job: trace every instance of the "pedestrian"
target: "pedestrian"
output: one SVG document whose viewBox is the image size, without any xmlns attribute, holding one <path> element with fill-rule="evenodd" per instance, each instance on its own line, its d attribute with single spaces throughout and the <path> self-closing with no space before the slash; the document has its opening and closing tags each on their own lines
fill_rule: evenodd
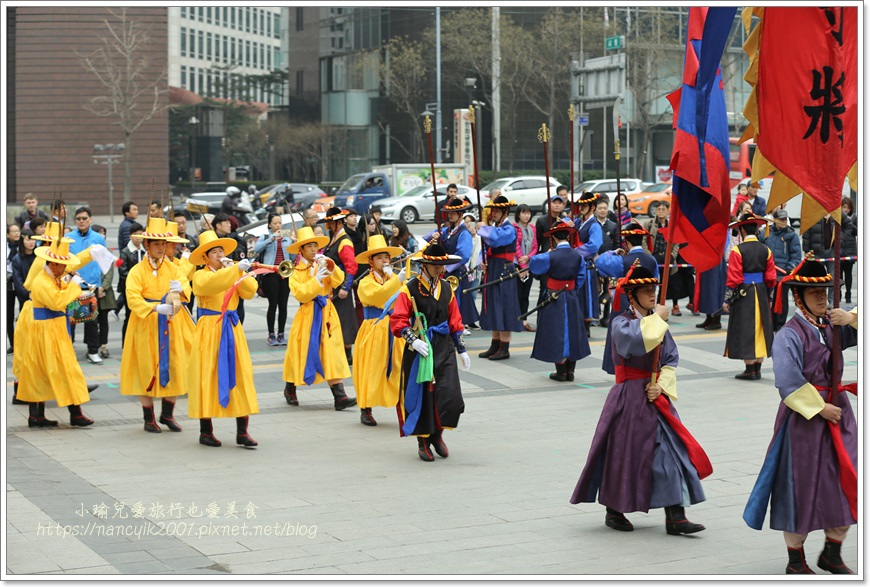
<svg viewBox="0 0 870 587">
<path fill-rule="evenodd" d="M 472 257 L 473 246 L 474 242 L 473 237 L 465 223 L 461 219 L 461 214 L 472 207 L 470 201 L 454 197 L 440 207 L 442 218 L 446 217 L 446 225 L 441 228 L 440 233 L 434 231 L 425 237 L 425 241 L 432 242 L 432 238 L 437 234 L 440 243 L 448 255 L 458 257 L 456 262 L 445 266 L 444 270 L 448 277 L 455 277 L 458 283 L 455 294 L 464 325 L 477 325 L 479 314 L 476 306 L 470 295 L 464 292 L 469 287 L 467 266 Z M 448 194 L 451 190 L 448 185 Z"/>
<path fill-rule="evenodd" d="M 764 358 L 769 356 L 773 339 L 773 326 L 770 305 L 770 293 L 776 284 L 776 274 L 773 256 L 770 249 L 758 240 L 755 233 L 768 221 L 748 212 L 728 227 L 738 229 L 743 242 L 732 250 L 729 256 L 724 309 L 730 313 L 724 356 L 735 359 L 743 359 L 746 369 L 734 378 L 744 380 L 761 380 L 761 365 Z"/>
<path fill-rule="evenodd" d="M 405 255 L 416 253 L 419 248 L 419 245 L 416 239 L 410 231 L 406 222 L 400 219 L 395 219 L 391 226 L 391 235 L 388 242 L 390 246 L 397 246 L 402 248 Z"/>
<path fill-rule="evenodd" d="M 624 227 L 633 221 L 632 215 L 628 208 L 628 200 L 625 194 L 620 192 L 617 195 L 614 200 L 613 207 L 613 212 L 610 213 L 608 217 L 613 221 L 617 223 L 618 227 Z M 616 218 L 618 214 L 620 218 Z"/>
<path fill-rule="evenodd" d="M 355 257 L 359 266 L 368 265 L 370 269 L 360 281 L 358 290 L 364 313 L 364 320 L 357 335 L 357 343 L 354 348 L 354 361 L 353 380 L 358 405 L 361 411 L 360 420 L 362 424 L 370 426 L 378 425 L 372 414 L 372 408 L 376 406 L 395 408 L 398 403 L 403 354 L 405 345 L 404 339 L 394 337 L 390 331 L 390 322 L 380 317 L 391 314 L 391 309 L 386 307 L 388 302 L 404 283 L 406 271 L 403 267 L 396 276 L 390 264 L 391 258 L 401 254 L 402 248 L 388 246 L 382 235 L 373 235 L 369 240 L 369 249 Z"/>
<path fill-rule="evenodd" d="M 389 229 L 381 222 L 382 212 L 382 208 L 379 204 L 374 204 L 369 207 L 368 214 L 374 219 L 376 228 L 376 233 L 382 235 L 385 239 L 389 237 L 391 233 Z M 452 184 L 455 188 L 455 184 Z"/>
<path fill-rule="evenodd" d="M 478 286 L 481 282 L 483 271 L 483 245 L 481 237 L 478 233 L 478 225 L 473 214 L 465 213 L 462 219 L 472 238 L 472 248 L 469 259 L 464 268 L 463 272 L 466 276 L 467 281 L 463 284 L 465 289 L 467 289 Z M 468 304 L 476 306 L 478 291 L 463 293 L 463 298 L 470 298 Z M 480 326 L 476 322 L 469 324 L 465 324 L 465 328 L 464 335 L 469 335 L 471 330 L 480 330 Z M 489 211 L 485 211 L 484 216 L 485 217 Z"/>
<path fill-rule="evenodd" d="M 486 208 L 490 211 L 488 222 L 478 228 L 478 235 L 486 249 L 486 264 L 482 279 L 485 283 L 519 272 L 515 262 L 518 237 L 516 227 L 509 221 L 510 209 L 516 204 L 504 196 L 500 195 L 488 201 Z M 483 299 L 480 323 L 482 329 L 491 331 L 492 340 L 490 348 L 477 356 L 494 361 L 508 359 L 512 332 L 523 332 L 523 327 L 518 317 L 520 315 L 519 296 L 516 285 L 509 280 L 484 288 L 481 293 Z"/>
<path fill-rule="evenodd" d="M 548 232 L 557 221 L 561 218 L 568 215 L 564 210 L 567 201 L 568 188 L 565 186 L 558 186 L 555 195 L 551 196 L 547 215 L 539 215 L 536 219 L 535 225 L 536 237 L 538 248 L 535 254 L 540 254 L 549 250 L 554 245 L 544 237 L 544 233 Z"/>
<path fill-rule="evenodd" d="M 559 221 L 542 236 L 556 243 L 554 247 L 529 259 L 530 273 L 541 277 L 544 289 L 543 300 L 548 302 L 539 309 L 538 325 L 531 357 L 541 361 L 554 363 L 557 370 L 548 377 L 558 382 L 573 381 L 576 362 L 591 354 L 584 325 L 580 293 L 586 274 L 583 253 L 569 242 L 576 232 L 576 228 L 566 220 Z"/>
<path fill-rule="evenodd" d="M 460 355 L 464 370 L 469 372 L 471 363 L 462 338 L 463 324 L 455 294 L 446 280 L 442 279 L 447 266 L 460 264 L 461 258 L 451 254 L 439 243 L 433 243 L 422 253 L 420 273 L 401 287 L 390 320 L 390 330 L 395 337 L 405 339 L 406 346 L 402 361 L 402 377 L 400 387 L 400 431 L 402 436 L 416 436 L 418 443 L 418 457 L 425 462 L 435 461 L 431 448 L 442 458 L 448 458 L 449 452 L 443 439 L 443 430 L 455 429 L 465 408 L 457 367 L 456 354 Z"/>
<path fill-rule="evenodd" d="M 677 399 L 676 370 L 679 358 L 677 347 L 669 330 L 667 307 L 656 303 L 656 286 L 661 284 L 656 276 L 637 261 L 619 281 L 614 298 L 614 312 L 622 311 L 611 319 L 613 359 L 616 366 L 616 382 L 607 396 L 593 437 L 586 464 L 570 499 L 571 504 L 597 501 L 606 507 L 605 525 L 615 530 L 627 532 L 635 529 L 624 514 L 664 507 L 666 518 L 666 532 L 670 535 L 692 534 L 706 529 L 703 525 L 691 522 L 686 518 L 684 507 L 705 501 L 705 495 L 700 481 L 712 472 L 709 459 L 682 423 L 673 402 Z M 621 291 L 625 291 L 630 306 L 618 307 Z"/>
<path fill-rule="evenodd" d="M 205 231 L 200 236 L 200 245 L 190 255 L 192 265 L 205 265 L 194 274 L 193 290 L 198 300 L 198 317 L 195 336 L 197 344 L 191 355 L 192 370 L 193 375 L 188 398 L 188 416 L 200 420 L 199 444 L 212 447 L 220 447 L 221 443 L 214 435 L 212 418 L 236 418 L 236 443 L 246 448 L 253 448 L 259 445 L 248 433 L 249 415 L 258 413 L 258 402 L 254 384 L 252 363 L 245 335 L 236 311 L 238 298 L 252 299 L 256 295 L 257 283 L 253 276 L 243 277 L 252 266 L 249 258 L 235 262 L 229 257 L 238 243 L 235 239 L 220 237 L 213 231 Z"/>
<path fill-rule="evenodd" d="M 267 345 L 272 346 L 286 345 L 285 328 L 287 317 L 287 308 L 290 291 L 286 278 L 276 272 L 260 275 L 259 285 L 268 301 L 268 306 L 266 318 L 268 333 Z M 281 217 L 277 214 L 269 214 L 267 220 L 268 232 L 260 237 L 254 247 L 254 252 L 258 255 L 262 255 L 262 263 L 268 265 L 278 265 L 285 260 L 290 260 L 289 248 L 292 243 L 290 238 L 281 234 Z M 275 329 L 276 311 L 278 320 L 278 329 Z"/>
<path fill-rule="evenodd" d="M 538 247 L 536 231 L 531 224 L 532 210 L 527 204 L 520 204 L 515 211 L 514 224 L 517 232 L 516 251 L 517 266 L 522 271 L 528 269 L 530 256 L 537 254 Z M 516 281 L 518 293 L 520 315 L 524 315 L 529 309 L 530 292 L 533 281 L 529 272 L 524 272 Z M 522 322 L 524 330 L 528 332 L 534 332 L 535 328 L 524 319 Z"/>
<path fill-rule="evenodd" d="M 144 231 L 144 227 L 136 221 L 130 225 L 130 239 L 125 247 L 120 251 L 118 267 L 119 279 L 118 281 L 115 316 L 117 317 L 122 305 L 125 310 L 125 317 L 122 329 L 122 348 L 126 333 L 130 312 L 126 297 L 126 280 L 130 270 L 141 261 L 146 252 L 142 242 L 141 236 Z"/>
<path fill-rule="evenodd" d="M 748 188 L 750 181 L 738 185 L 738 189 L 734 204 L 730 215 L 736 219 L 739 217 L 742 203 L 749 201 Z"/>
<path fill-rule="evenodd" d="M 45 232 L 48 221 L 47 219 L 42 217 L 38 217 L 28 223 L 29 229 L 33 232 L 34 236 L 42 236 Z"/>
<path fill-rule="evenodd" d="M 21 243 L 18 254 L 12 260 L 12 274 L 13 292 L 7 292 L 8 297 L 13 300 L 13 312 L 14 310 L 14 301 L 17 297 L 19 304 L 19 313 L 17 325 L 19 344 L 24 345 L 26 341 L 22 338 L 27 335 L 28 323 L 32 325 L 32 310 L 30 301 L 30 292 L 24 285 L 26 279 L 34 262 L 37 258 L 34 250 L 38 241 L 33 239 L 34 234 L 28 229 L 21 229 Z M 13 389 L 13 404 L 18 405 L 27 403 L 17 399 L 18 381 L 16 377 Z M 7 325 L 13 324 L 13 313 L 7 308 Z M 17 356 L 13 356 L 13 374 L 16 373 Z M 12 351 L 12 346 L 10 346 L 7 355 Z M 25 313 L 25 304 L 29 311 Z M 26 316 L 30 316 L 31 320 L 26 320 Z"/>
<path fill-rule="evenodd" d="M 772 252 L 775 265 L 777 283 L 781 282 L 783 278 L 797 267 L 801 260 L 801 251 L 800 238 L 789 224 L 786 209 L 775 209 L 773 213 L 773 224 L 768 235 L 764 238 L 759 237 L 759 241 L 766 245 Z M 788 285 L 784 283 L 781 307 L 782 312 L 774 312 L 772 316 L 772 326 L 774 334 L 780 330 L 787 320 L 789 308 L 788 303 Z"/>
<path fill-rule="evenodd" d="M 598 274 L 594 264 L 594 260 L 603 243 L 603 233 L 600 223 L 595 219 L 593 214 L 598 197 L 596 193 L 584 192 L 574 202 L 572 210 L 572 219 L 577 230 L 577 237 L 580 244 L 576 248 L 582 253 L 584 260 L 584 270 L 586 274 L 579 292 L 581 306 L 587 338 L 591 338 L 591 323 L 600 317 L 600 305 L 597 292 Z"/>
<path fill-rule="evenodd" d="M 858 255 L 857 241 L 858 229 L 858 216 L 854 210 L 854 203 L 850 197 L 845 197 L 842 199 L 841 254 L 844 257 L 853 257 Z M 841 259 L 840 265 L 843 282 L 845 289 L 845 304 L 851 304 L 852 300 L 851 296 L 852 290 L 854 259 Z"/>
<path fill-rule="evenodd" d="M 7 229 L 6 258 L 7 310 L 7 336 L 9 343 L 7 350 L 7 354 L 13 354 L 15 328 L 14 323 L 15 290 L 13 278 L 13 270 L 12 261 L 18 253 L 21 237 L 21 230 L 17 224 L 8 224 Z"/>
<path fill-rule="evenodd" d="M 98 310 L 96 320 L 98 324 L 99 342 L 99 356 L 104 359 L 110 357 L 108 346 L 109 326 L 108 319 L 109 313 L 116 309 L 116 299 L 113 286 L 115 263 L 111 263 L 107 272 L 103 273 L 100 283 L 95 293 L 97 297 L 97 306 Z M 106 239 L 106 229 L 99 225 L 93 225 L 92 229 Z"/>
<path fill-rule="evenodd" d="M 331 299 L 334 290 L 342 287 L 346 280 L 344 272 L 333 260 L 317 252 L 329 243 L 330 239 L 324 236 L 316 236 L 310 226 L 299 228 L 297 241 L 290 246 L 289 252 L 297 255 L 297 264 L 289 280 L 290 291 L 300 304 L 291 326 L 282 374 L 285 382 L 284 397 L 289 405 L 298 406 L 297 385 L 309 386 L 326 380 L 333 395 L 335 411 L 340 411 L 357 404 L 355 398 L 348 397 L 344 389 L 343 380 L 351 376 L 344 345 L 341 320 Z"/>
<path fill-rule="evenodd" d="M 27 193 L 24 197 L 23 201 L 25 208 L 19 215 L 15 217 L 14 222 L 20 229 L 29 228 L 33 230 L 29 223 L 38 218 L 42 218 L 48 220 L 49 216 L 43 211 L 38 209 L 38 199 L 36 195 L 32 193 Z"/>
<path fill-rule="evenodd" d="M 173 217 L 173 221 L 178 225 L 178 238 L 185 239 L 189 241 L 184 247 L 180 248 L 180 252 L 186 249 L 190 252 L 199 246 L 198 235 L 187 232 L 187 215 L 188 213 L 182 210 L 175 210 Z"/>
<path fill-rule="evenodd" d="M 122 206 L 122 213 L 124 217 L 118 228 L 118 249 L 122 250 L 126 247 L 130 237 L 130 228 L 134 222 L 136 223 L 138 216 L 138 208 L 134 201 L 127 201 Z"/>
<path fill-rule="evenodd" d="M 345 215 L 344 211 L 336 207 L 331 207 L 327 212 L 325 217 L 317 222 L 323 223 L 329 232 L 330 239 L 324 253 L 327 258 L 331 259 L 344 275 L 344 282 L 335 288 L 332 294 L 333 304 L 341 325 L 342 335 L 348 365 L 352 364 L 352 347 L 355 341 L 359 326 L 354 301 L 351 290 L 354 279 L 359 269 L 355 257 L 353 244 L 345 231 L 344 221 Z"/>
<path fill-rule="evenodd" d="M 609 197 L 604 193 L 597 193 L 599 198 L 595 205 L 595 217 L 602 229 L 602 244 L 595 258 L 607 251 L 614 250 L 619 247 L 619 228 L 616 222 L 609 218 Z M 610 279 L 599 275 L 597 287 L 599 304 L 603 303 L 603 308 L 600 313 L 599 325 L 603 327 L 607 326 L 610 317 L 611 301 L 609 290 Z"/>
<path fill-rule="evenodd" d="M 666 297 L 672 301 L 671 315 L 682 316 L 679 306 L 679 300 L 684 297 L 689 297 L 688 309 L 697 316 L 693 302 L 694 288 L 693 269 L 689 267 L 678 267 L 677 265 L 686 263 L 679 253 L 680 243 L 672 244 L 671 263 Z M 653 255 L 660 267 L 664 267 L 667 248 L 667 242 L 662 231 L 669 226 L 670 203 L 662 199 L 654 209 L 655 217 L 649 221 L 645 227 L 650 234 L 645 243 L 645 251 Z"/>
<path fill-rule="evenodd" d="M 748 200 L 752 207 L 752 213 L 759 217 L 763 217 L 766 213 L 767 204 L 765 199 L 758 195 L 759 190 L 762 185 L 763 181 L 754 181 L 749 183 L 747 196 Z"/>
<path fill-rule="evenodd" d="M 345 232 L 350 239 L 354 247 L 355 254 L 358 255 L 365 252 L 367 244 L 367 237 L 365 227 L 359 225 L 360 217 L 354 208 L 346 208 L 345 226 Z"/>
<path fill-rule="evenodd" d="M 857 394 L 857 386 L 846 385 L 832 391 L 833 330 L 838 329 L 842 349 L 857 346 L 857 308 L 850 312 L 837 308 L 827 312 L 827 290 L 833 286 L 833 278 L 822 263 L 808 258 L 786 277 L 797 311 L 775 337 L 772 352 L 775 381 L 781 400 L 775 420 L 772 440 L 742 517 L 751 528 L 761 530 L 770 501 L 770 528 L 783 532 L 788 554 L 787 574 L 816 574 L 806 563 L 804 545 L 809 533 L 815 530 L 824 530 L 825 544 L 818 560 L 819 567 L 833 574 L 855 574 L 842 560 L 841 547 L 850 526 L 858 522 L 857 504 L 858 424 L 845 390 Z M 837 382 L 842 376 L 844 361 L 841 353 L 837 358 Z"/>
<path fill-rule="evenodd" d="M 237 246 L 229 256 L 232 260 L 237 262 L 247 257 L 247 243 L 238 234 L 232 226 L 231 217 L 224 213 L 219 213 L 213 218 L 212 225 L 217 236 L 221 238 L 230 238 L 236 240 Z M 240 321 L 243 325 L 245 316 L 244 298 L 240 298 L 236 310 Z"/>
<path fill-rule="evenodd" d="M 28 427 L 56 427 L 59 422 L 45 418 L 45 402 L 54 399 L 59 407 L 68 407 L 71 426 L 84 427 L 93 424 L 93 420 L 83 414 L 80 406 L 90 400 L 88 388 L 67 331 L 67 306 L 81 295 L 83 280 L 79 275 L 65 275 L 68 266 L 77 266 L 80 260 L 69 250 L 71 243 L 60 237 L 61 231 L 57 231 L 57 236 L 50 246 L 37 248 L 35 255 L 46 263 L 34 277 L 30 288 L 32 299 L 32 320 L 25 326 L 30 330 L 26 337 L 26 348 L 20 348 L 24 357 L 16 374 L 19 378 L 18 399 L 29 404 Z"/>
<path fill-rule="evenodd" d="M 150 433 L 162 433 L 154 412 L 154 401 L 161 398 L 161 414 L 159 421 L 175 433 L 183 429 L 174 418 L 174 408 L 178 397 L 187 394 L 189 361 L 188 352 L 189 344 L 185 339 L 184 328 L 180 321 L 172 319 L 180 309 L 180 304 L 173 303 L 173 294 L 178 294 L 179 301 L 187 301 L 191 292 L 189 284 L 177 266 L 165 260 L 167 223 L 161 218 L 150 218 L 142 236 L 146 253 L 142 261 L 131 269 L 126 279 L 126 296 L 130 315 L 129 328 L 126 332 L 121 361 L 120 393 L 125 396 L 138 396 L 143 410 L 144 430 Z"/>
<path fill-rule="evenodd" d="M 77 230 L 69 233 L 74 242 L 70 246 L 70 250 L 73 254 L 77 254 L 95 244 L 106 247 L 106 239 L 91 228 L 92 218 L 91 210 L 84 206 L 77 209 L 74 216 Z M 92 320 L 84 323 L 84 340 L 87 347 L 87 358 L 90 363 L 101 364 L 103 360 L 99 353 L 101 338 L 107 341 L 107 332 L 104 337 L 99 330 L 103 327 L 98 320 Z M 98 263 L 93 261 L 81 267 L 77 267 L 76 271 L 84 280 L 85 286 L 90 285 L 98 286 L 102 281 L 102 272 Z M 73 340 L 75 336 L 75 326 L 72 326 L 71 331 Z"/>
</svg>

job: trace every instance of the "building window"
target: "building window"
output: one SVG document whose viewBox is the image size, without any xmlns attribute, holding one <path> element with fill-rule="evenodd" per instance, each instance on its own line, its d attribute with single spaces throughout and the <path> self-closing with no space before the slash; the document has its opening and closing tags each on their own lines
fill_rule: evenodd
<svg viewBox="0 0 870 587">
<path fill-rule="evenodd" d="M 304 31 L 304 7 L 296 7 L 296 31 Z"/>
<path fill-rule="evenodd" d="M 207 43 L 206 46 L 206 59 L 210 61 L 212 60 L 213 53 L 212 50 L 212 33 L 208 32 L 206 36 Z"/>
<path fill-rule="evenodd" d="M 223 7 L 222 12 L 221 26 L 225 27 L 227 26 L 228 20 L 227 15 L 228 11 L 227 7 Z"/>
<path fill-rule="evenodd" d="M 187 56 L 187 33 L 185 27 L 181 27 L 181 45 L 180 49 L 182 58 Z"/>
<path fill-rule="evenodd" d="M 256 8 L 252 8 L 252 31 L 251 31 L 254 35 L 258 34 L 257 27 L 257 17 L 258 9 Z"/>
<path fill-rule="evenodd" d="M 187 85 L 187 67 L 183 65 L 181 67 L 181 87 L 186 89 Z"/>
<path fill-rule="evenodd" d="M 267 70 L 271 71 L 272 69 L 272 52 L 268 49 L 270 48 L 266 48 L 265 53 L 265 54 L 267 61 Z"/>
<path fill-rule="evenodd" d="M 194 58 L 195 56 L 196 38 L 194 29 L 188 29 L 189 37 L 189 57 Z"/>
<path fill-rule="evenodd" d="M 273 69 L 281 69 L 281 57 L 280 48 L 277 47 L 273 47 L 272 50 L 274 54 L 273 61 Z"/>
<path fill-rule="evenodd" d="M 231 6 L 230 11 L 230 27 L 234 29 L 236 26 L 236 8 Z"/>
<path fill-rule="evenodd" d="M 233 37 L 230 41 L 230 57 L 231 63 L 235 64 L 236 62 L 236 41 Z"/>
<path fill-rule="evenodd" d="M 223 44 L 222 59 L 224 64 L 228 64 L 228 56 L 227 52 L 228 46 L 228 41 L 226 36 L 223 36 Z"/>
<path fill-rule="evenodd" d="M 198 10 L 198 18 L 199 22 L 203 22 L 204 18 L 204 11 L 203 7 L 199 7 Z"/>
<path fill-rule="evenodd" d="M 296 73 L 296 96 L 299 100 L 303 98 L 304 86 L 304 75 L 302 70 L 298 70 Z"/>
<path fill-rule="evenodd" d="M 245 67 L 251 68 L 251 43 L 248 39 L 245 42 Z"/>
<path fill-rule="evenodd" d="M 275 14 L 274 16 L 274 20 L 273 33 L 274 38 L 279 39 L 280 37 L 280 19 L 279 14 Z"/>
<path fill-rule="evenodd" d="M 212 22 L 212 8 L 207 6 L 206 11 L 206 20 L 207 24 L 211 24 Z"/>
<path fill-rule="evenodd" d="M 251 29 L 251 8 L 249 7 L 245 9 L 245 31 L 250 33 Z"/>
<path fill-rule="evenodd" d="M 215 63 L 220 62 L 220 41 L 221 35 L 215 32 L 214 37 L 214 59 Z"/>
<path fill-rule="evenodd" d="M 199 69 L 197 74 L 198 82 L 197 87 L 198 85 L 198 92 L 201 96 L 203 94 L 204 84 L 204 79 L 203 70 Z"/>
<path fill-rule="evenodd" d="M 187 16 L 187 10 L 186 6 L 182 6 L 180 12 L 181 18 L 186 18 Z"/>
<path fill-rule="evenodd" d="M 203 59 L 204 57 L 203 53 L 204 49 L 204 31 L 198 31 L 198 36 L 199 38 L 197 55 L 199 59 Z"/>
<path fill-rule="evenodd" d="M 257 44 L 255 41 L 253 44 L 253 66 L 255 69 L 258 68 L 258 59 Z"/>
<path fill-rule="evenodd" d="M 265 33 L 264 19 L 265 21 L 265 10 L 261 10 L 259 15 L 260 21 L 260 29 L 261 33 Z"/>
<path fill-rule="evenodd" d="M 207 82 L 206 95 L 211 97 L 213 94 L 213 73 L 209 70 L 206 77 Z"/>
<path fill-rule="evenodd" d="M 259 47 L 260 59 L 261 68 L 265 69 L 265 59 L 264 61 L 265 53 L 265 45 L 260 43 Z"/>
</svg>

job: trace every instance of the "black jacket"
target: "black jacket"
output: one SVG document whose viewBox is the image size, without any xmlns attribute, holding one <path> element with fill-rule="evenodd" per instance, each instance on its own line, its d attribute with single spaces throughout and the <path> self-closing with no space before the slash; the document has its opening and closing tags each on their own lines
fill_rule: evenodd
<svg viewBox="0 0 870 587">
<path fill-rule="evenodd" d="M 15 256 L 11 261 L 13 272 L 12 278 L 14 286 L 14 291 L 21 304 L 30 299 L 30 292 L 24 288 L 24 282 L 33 263 L 36 257 L 35 254 L 26 255 L 22 253 Z"/>
<path fill-rule="evenodd" d="M 31 220 L 31 218 L 28 213 L 26 209 L 16 216 L 14 221 L 20 228 L 24 228 L 25 224 Z M 34 218 L 39 217 L 45 218 L 47 221 L 49 217 L 47 214 L 41 210 L 37 208 Z"/>
<path fill-rule="evenodd" d="M 833 256 L 832 241 L 833 227 L 834 221 L 829 217 L 826 221 L 824 218 L 804 232 L 802 236 L 802 246 L 804 253 L 813 252 L 816 258 L 829 258 Z"/>
<path fill-rule="evenodd" d="M 857 245 L 858 223 L 858 217 L 856 213 L 851 216 L 844 214 L 842 216 L 842 229 L 841 252 L 842 256 L 856 256 L 858 253 Z"/>
<path fill-rule="evenodd" d="M 121 250 L 119 256 L 121 262 L 118 269 L 119 280 L 117 290 L 119 296 L 125 292 L 126 279 L 129 272 L 141 259 L 145 257 L 146 253 L 144 249 L 141 252 L 141 258 L 136 251 L 131 251 L 129 246 Z"/>
</svg>

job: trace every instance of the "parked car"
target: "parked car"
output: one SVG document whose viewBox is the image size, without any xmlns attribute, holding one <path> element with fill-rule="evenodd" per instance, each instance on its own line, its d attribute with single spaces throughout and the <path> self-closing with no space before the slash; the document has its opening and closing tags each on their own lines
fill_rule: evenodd
<svg viewBox="0 0 870 587">
<path fill-rule="evenodd" d="M 239 227 L 236 233 L 247 242 L 248 253 L 247 257 L 252 259 L 256 257 L 253 252 L 253 247 L 259 237 L 269 232 L 267 220 L 258 220 L 258 221 Z M 292 212 L 294 213 L 281 214 L 282 230 L 297 230 L 305 225 L 300 213 Z M 317 216 L 321 218 L 325 215 L 321 213 Z"/>
<path fill-rule="evenodd" d="M 583 192 L 606 193 L 612 201 L 617 191 L 617 181 L 614 177 L 613 179 L 602 179 L 586 181 L 576 186 L 574 190 L 575 195 Z M 641 193 L 644 189 L 644 182 L 636 178 L 620 178 L 619 183 L 619 191 L 628 196 L 631 194 Z"/>
<path fill-rule="evenodd" d="M 651 216 L 655 216 L 655 209 L 660 201 L 666 201 L 670 204 L 672 192 L 672 182 L 669 181 L 655 184 L 641 192 L 627 195 L 629 211 L 634 215 L 641 214 Z"/>
<path fill-rule="evenodd" d="M 433 187 L 429 186 L 416 186 L 402 195 L 380 200 L 376 203 L 382 207 L 382 221 L 391 222 L 398 219 L 404 220 L 408 224 L 418 221 L 432 221 L 435 217 L 435 205 L 433 197 Z M 458 197 L 467 197 L 475 206 L 472 211 L 476 216 L 476 192 L 472 187 L 457 184 Z M 439 207 L 446 199 L 446 186 L 438 188 Z"/>
<path fill-rule="evenodd" d="M 518 204 L 526 204 L 534 211 L 539 211 L 546 214 L 547 204 L 547 178 L 543 176 L 519 176 L 497 179 L 481 189 L 481 197 L 489 199 L 491 191 L 496 188 L 500 188 L 504 196 Z M 556 179 L 549 177 L 550 195 L 555 195 L 556 189 L 560 184 Z"/>
</svg>

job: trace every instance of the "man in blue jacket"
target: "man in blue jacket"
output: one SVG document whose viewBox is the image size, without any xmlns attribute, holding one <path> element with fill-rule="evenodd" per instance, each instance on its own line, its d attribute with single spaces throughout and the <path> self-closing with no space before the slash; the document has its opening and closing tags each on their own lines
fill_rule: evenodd
<svg viewBox="0 0 870 587">
<path fill-rule="evenodd" d="M 75 216 L 76 230 L 71 231 L 67 236 L 75 241 L 70 245 L 70 251 L 74 254 L 84 251 L 89 247 L 96 244 L 106 247 L 106 242 L 103 236 L 91 230 L 91 210 L 87 207 L 81 207 L 76 210 Z M 84 323 L 84 337 L 87 348 L 87 357 L 90 362 L 97 364 L 102 363 L 102 359 L 99 355 L 100 340 L 98 323 L 97 319 Z M 102 281 L 102 272 L 96 260 L 91 262 L 77 269 L 77 272 L 87 284 L 100 285 Z"/>
<path fill-rule="evenodd" d="M 801 261 L 802 254 L 800 237 L 789 224 L 788 215 L 785 209 L 776 209 L 773 213 L 774 222 L 767 237 L 759 240 L 772 251 L 777 272 L 777 282 L 781 281 L 783 277 L 794 270 Z M 773 329 L 775 333 L 786 323 L 788 312 L 788 286 L 784 284 L 782 295 L 782 314 L 773 313 Z"/>
</svg>

